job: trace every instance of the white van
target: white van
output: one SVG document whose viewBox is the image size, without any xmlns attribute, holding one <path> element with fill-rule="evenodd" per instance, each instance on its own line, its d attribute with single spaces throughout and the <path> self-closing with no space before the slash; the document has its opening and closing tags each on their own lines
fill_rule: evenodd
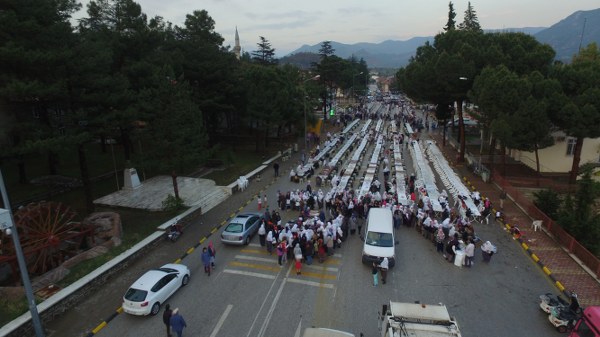
<svg viewBox="0 0 600 337">
<path fill-rule="evenodd" d="M 387 208 L 371 208 L 368 213 L 367 224 L 364 236 L 364 242 L 362 256 L 362 262 L 372 264 L 373 262 L 378 263 L 386 256 L 389 262 L 389 268 L 395 265 L 395 243 L 393 222 L 393 218 L 391 210 Z"/>
</svg>

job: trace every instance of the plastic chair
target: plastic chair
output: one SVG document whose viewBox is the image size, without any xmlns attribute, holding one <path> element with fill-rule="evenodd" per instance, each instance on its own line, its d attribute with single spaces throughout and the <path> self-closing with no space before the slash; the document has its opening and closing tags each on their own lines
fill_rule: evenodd
<svg viewBox="0 0 600 337">
<path fill-rule="evenodd" d="M 538 229 L 541 230 L 541 228 L 543 221 L 541 220 L 536 220 L 532 222 L 532 227 L 534 230 L 534 232 L 538 230 Z"/>
</svg>

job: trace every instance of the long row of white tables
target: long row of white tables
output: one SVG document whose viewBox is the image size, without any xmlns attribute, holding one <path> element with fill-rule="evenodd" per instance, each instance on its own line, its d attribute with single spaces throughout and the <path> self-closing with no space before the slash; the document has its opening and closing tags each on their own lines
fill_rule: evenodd
<svg viewBox="0 0 600 337">
<path fill-rule="evenodd" d="M 420 143 L 416 141 L 411 141 L 409 148 L 413 159 L 414 169 L 416 176 L 415 189 L 423 195 L 423 191 L 428 197 L 434 211 L 439 212 L 443 211 L 438 199 L 439 199 L 439 194 L 436 183 L 435 177 L 424 156 L 420 146 Z"/>
<path fill-rule="evenodd" d="M 383 133 L 378 136 L 377 142 L 369 163 L 367 169 L 363 182 L 359 191 L 359 196 L 363 196 L 369 192 L 370 188 L 375 176 L 377 169 L 377 164 L 379 160 L 379 156 L 382 148 L 383 142 Z"/>
<path fill-rule="evenodd" d="M 462 181 L 450 166 L 437 146 L 433 141 L 430 140 L 426 142 L 426 151 L 433 164 L 434 168 L 440 177 L 443 183 L 455 200 L 459 200 L 459 195 L 464 202 L 466 206 L 474 216 L 480 216 L 480 212 L 471 197 L 468 188 L 464 185 Z"/>
</svg>

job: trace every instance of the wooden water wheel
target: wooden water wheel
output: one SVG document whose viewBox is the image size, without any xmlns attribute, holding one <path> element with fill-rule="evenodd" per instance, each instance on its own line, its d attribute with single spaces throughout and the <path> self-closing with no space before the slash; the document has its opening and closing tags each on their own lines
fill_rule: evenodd
<svg viewBox="0 0 600 337">
<path fill-rule="evenodd" d="M 30 204 L 17 210 L 14 214 L 15 225 L 19 232 L 19 236 L 24 255 L 25 255 L 29 273 L 33 275 L 40 275 L 58 266 L 67 258 L 75 255 L 80 248 L 84 235 L 90 232 L 83 229 L 80 223 L 72 221 L 76 214 L 70 207 L 54 202 L 41 202 Z M 14 271 L 15 253 L 14 247 L 11 240 L 9 244 L 5 244 L 3 258 L 10 262 Z"/>
</svg>

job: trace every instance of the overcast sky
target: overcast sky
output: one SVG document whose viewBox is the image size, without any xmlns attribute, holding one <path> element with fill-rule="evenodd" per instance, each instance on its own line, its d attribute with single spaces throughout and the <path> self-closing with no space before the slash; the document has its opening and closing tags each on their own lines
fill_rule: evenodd
<svg viewBox="0 0 600 337">
<path fill-rule="evenodd" d="M 387 40 L 405 40 L 418 36 L 432 36 L 441 31 L 447 20 L 448 0 L 305 0 L 301 1 L 277 0 L 137 0 L 149 18 L 159 14 L 167 21 L 182 26 L 186 15 L 196 10 L 205 9 L 215 22 L 215 31 L 221 34 L 225 40 L 224 45 L 234 46 L 234 32 L 237 25 L 242 50 L 250 52 L 256 50 L 259 36 L 264 36 L 276 50 L 276 56 L 281 57 L 305 44 L 312 45 L 328 40 L 350 44 L 361 42 L 369 42 L 378 43 Z M 548 27 L 579 10 L 588 10 L 600 8 L 599 0 L 476 0 L 471 2 L 484 29 L 535 27 Z M 467 1 L 454 0 L 454 7 L 457 14 L 456 21 L 460 23 L 467 6 Z M 88 0 L 80 0 L 85 11 Z M 87 15 L 84 11 L 76 16 L 81 17 Z"/>
</svg>

